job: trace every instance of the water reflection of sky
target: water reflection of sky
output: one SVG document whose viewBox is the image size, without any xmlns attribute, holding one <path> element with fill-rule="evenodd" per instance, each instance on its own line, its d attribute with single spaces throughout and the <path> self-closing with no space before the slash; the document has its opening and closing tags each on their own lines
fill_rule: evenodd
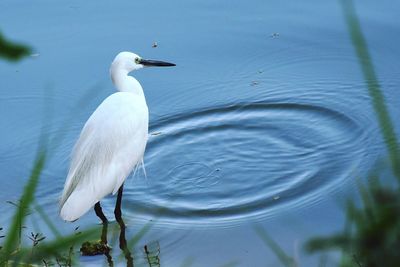
<svg viewBox="0 0 400 267">
<path fill-rule="evenodd" d="M 147 69 L 134 74 L 143 85 L 151 115 L 151 134 L 146 159 L 147 181 L 141 173 L 126 183 L 125 208 L 128 235 L 132 235 L 161 208 L 163 212 L 157 218 L 155 225 L 141 241 L 140 246 L 155 240 L 159 241 L 163 266 L 176 266 L 189 257 L 194 257 L 194 266 L 215 266 L 237 259 L 241 266 L 258 266 L 261 261 L 276 265 L 275 259 L 254 232 L 253 223 L 259 223 L 291 254 L 298 246 L 301 262 L 309 265 L 316 259 L 301 254 L 301 243 L 310 236 L 332 232 L 341 227 L 342 217 L 338 203 L 355 190 L 354 177 L 364 176 L 379 157 L 385 158 L 385 152 L 371 105 L 346 29 L 339 5 L 335 1 L 299 3 L 276 1 L 240 1 L 139 2 L 125 1 L 118 4 L 102 1 L 93 4 L 79 1 L 56 3 L 49 1 L 27 3 L 7 1 L 0 3 L 1 29 L 5 35 L 31 44 L 37 55 L 16 64 L 0 62 L 0 76 L 2 92 L 0 97 L 1 127 L 0 159 L 1 181 L 5 189 L 0 196 L 1 225 L 6 225 L 12 210 L 5 200 L 16 200 L 28 175 L 42 129 L 47 135 L 66 136 L 54 151 L 45 171 L 37 198 L 57 224 L 66 229 L 97 222 L 92 212 L 72 225 L 64 224 L 57 216 L 56 202 L 66 174 L 70 150 L 83 124 L 93 110 L 113 89 L 108 74 L 109 64 L 118 51 L 131 50 L 145 57 L 175 62 L 177 67 L 169 69 Z M 397 66 L 399 39 L 397 17 L 400 7 L 395 1 L 381 1 L 378 6 L 372 2 L 358 4 L 357 8 L 389 108 L 394 117 L 398 113 L 399 73 Z M 113 197 L 104 202 L 107 214 L 112 215 Z M 83 262 L 95 264 L 103 258 L 92 258 Z"/>
</svg>

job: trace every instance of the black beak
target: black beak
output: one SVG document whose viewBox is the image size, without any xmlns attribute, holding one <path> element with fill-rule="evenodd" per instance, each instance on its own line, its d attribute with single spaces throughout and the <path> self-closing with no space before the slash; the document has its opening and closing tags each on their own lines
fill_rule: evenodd
<svg viewBox="0 0 400 267">
<path fill-rule="evenodd" d="M 145 66 L 154 66 L 163 67 L 176 66 L 175 64 L 167 62 L 155 60 L 152 60 L 140 59 L 139 63 Z"/>
</svg>

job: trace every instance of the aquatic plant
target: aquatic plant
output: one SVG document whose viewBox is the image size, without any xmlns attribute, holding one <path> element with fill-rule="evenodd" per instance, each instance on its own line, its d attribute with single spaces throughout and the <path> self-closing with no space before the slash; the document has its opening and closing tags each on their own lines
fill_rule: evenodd
<svg viewBox="0 0 400 267">
<path fill-rule="evenodd" d="M 368 186 L 359 185 L 359 191 L 362 202 L 359 207 L 352 201 L 347 202 L 347 221 L 345 229 L 340 233 L 327 237 L 314 238 L 306 244 L 306 249 L 310 252 L 315 252 L 335 249 L 342 252 L 342 256 L 341 267 L 359 266 L 372 267 L 378 266 L 393 267 L 400 266 L 400 255 L 397 250 L 400 246 L 400 190 L 397 188 L 387 187 L 380 184 L 378 178 L 374 176 Z"/>
</svg>

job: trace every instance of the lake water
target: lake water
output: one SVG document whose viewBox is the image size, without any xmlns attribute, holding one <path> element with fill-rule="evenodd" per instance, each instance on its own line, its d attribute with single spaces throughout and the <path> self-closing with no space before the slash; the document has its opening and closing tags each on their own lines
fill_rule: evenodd
<svg viewBox="0 0 400 267">
<path fill-rule="evenodd" d="M 145 157 L 147 179 L 140 170 L 126 181 L 123 202 L 123 214 L 127 228 L 127 239 L 133 236 L 149 221 L 154 222 L 150 229 L 131 250 L 137 266 L 145 266 L 143 247 L 147 244 L 156 251 L 162 266 L 220 266 L 232 262 L 238 266 L 280 266 L 279 260 L 263 242 L 255 227 L 260 225 L 289 254 L 294 256 L 302 266 L 316 266 L 321 255 L 307 255 L 301 245 L 312 236 L 331 234 L 343 228 L 343 201 L 357 193 L 356 179 L 365 177 L 378 161 L 387 167 L 388 158 L 374 110 L 347 29 L 341 7 L 337 1 L 209 1 L 95 1 L 37 1 L 33 2 L 4 0 L 0 4 L 1 31 L 10 38 L 28 43 L 36 50 L 32 56 L 18 63 L 0 62 L 0 106 L 1 118 L 0 167 L 1 173 L 0 226 L 7 226 L 14 208 L 5 201 L 17 201 L 30 172 L 41 134 L 57 138 L 57 145 L 53 146 L 37 194 L 38 201 L 63 233 L 71 233 L 76 226 L 93 226 L 99 221 L 92 211 L 74 223 L 65 223 L 58 216 L 57 202 L 67 173 L 70 152 L 86 120 L 103 99 L 115 91 L 109 77 L 109 65 L 119 51 L 130 50 L 146 58 L 169 61 L 178 64 L 173 68 L 147 69 L 132 73 L 143 85 L 150 112 L 150 135 Z M 398 65 L 400 41 L 398 15 L 400 11 L 399 1 L 376 1 L 356 1 L 357 10 L 392 119 L 398 117 L 400 93 L 398 89 L 400 73 Z M 106 263 L 105 256 L 81 257 L 83 266 L 98 266 Z M 102 202 L 108 218 L 112 218 L 115 197 L 109 197 Z M 328 256 L 329 266 L 335 266 L 337 255 Z M 39 221 L 40 230 L 48 234 L 48 229 Z M 400 131 L 398 121 L 393 121 L 396 132 Z"/>
</svg>

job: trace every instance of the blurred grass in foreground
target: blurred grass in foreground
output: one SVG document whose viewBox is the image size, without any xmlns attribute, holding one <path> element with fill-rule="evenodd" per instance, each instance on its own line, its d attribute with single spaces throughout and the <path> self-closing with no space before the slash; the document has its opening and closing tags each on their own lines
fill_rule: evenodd
<svg viewBox="0 0 400 267">
<path fill-rule="evenodd" d="M 41 174 L 45 165 L 46 155 L 46 151 L 40 151 L 37 155 L 30 177 L 25 187 L 14 215 L 8 231 L 4 235 L 4 242 L 0 250 L 0 266 L 29 266 L 29 264 L 43 264 L 47 265 L 50 261 L 64 262 L 63 266 L 73 266 L 74 258 L 71 253 L 72 247 L 86 239 L 93 238 L 99 233 L 98 229 L 92 229 L 83 231 L 79 234 L 74 233 L 73 235 L 61 236 L 52 241 L 45 242 L 45 237 L 38 233 L 34 234 L 32 231 L 29 239 L 33 242 L 31 247 L 24 247 L 20 237 L 22 230 L 22 226 L 28 215 L 28 211 L 34 202 L 34 196 L 39 180 Z M 55 226 L 49 221 L 51 228 L 55 229 Z M 68 252 L 67 256 L 64 255 Z"/>
<path fill-rule="evenodd" d="M 15 213 L 7 231 L 2 227 L 0 227 L 0 249 L 0 267 L 7 266 L 76 266 L 80 264 L 76 257 L 82 253 L 82 243 L 88 243 L 94 244 L 103 242 L 99 237 L 107 239 L 108 231 L 108 226 L 98 226 L 82 231 L 78 231 L 78 226 L 72 234 L 63 237 L 41 206 L 36 203 L 35 198 L 35 193 L 47 159 L 52 153 L 48 151 L 44 147 L 50 147 L 53 153 L 65 136 L 65 131 L 57 131 L 62 133 L 61 134 L 51 139 L 44 138 L 43 131 L 39 143 L 40 150 L 37 154 L 30 176 L 26 184 L 22 195 L 17 203 L 9 201 L 16 209 Z M 130 239 L 126 240 L 125 233 L 125 226 L 122 221 L 122 225 L 111 224 L 111 239 L 117 240 L 116 236 L 119 232 L 119 247 L 122 254 L 114 260 L 108 250 L 105 254 L 98 251 L 94 254 L 104 254 L 107 265 L 112 266 L 125 258 L 127 266 L 133 266 L 133 259 L 129 248 L 137 245 L 139 241 L 150 229 L 153 223 L 149 223 L 145 225 L 135 234 Z M 0 32 L 0 58 L 13 61 L 17 61 L 28 55 L 32 51 L 27 46 L 13 43 L 5 39 Z M 54 236 L 54 240 L 49 241 L 46 236 L 39 232 L 29 232 L 23 224 L 31 215 L 38 215 Z M 160 247 L 156 248 L 146 245 L 143 252 L 145 261 L 147 265 L 153 267 L 160 266 L 160 261 L 159 257 Z M 77 103 L 77 108 L 88 99 L 100 91 L 93 88 Z M 51 115 L 51 110 L 46 110 L 45 114 Z M 32 217 L 34 223 L 37 229 L 36 218 Z M 27 246 L 25 241 L 29 241 L 33 244 Z M 68 124 L 69 119 L 63 125 Z M 81 252 L 77 252 L 80 246 Z M 90 239 L 95 241 L 86 242 Z M 71 115 L 70 119 L 74 117 Z"/>
<path fill-rule="evenodd" d="M 363 74 L 373 106 L 375 112 L 379 123 L 380 129 L 390 157 L 392 168 L 394 174 L 400 183 L 400 152 L 396 134 L 387 108 L 385 103 L 385 99 L 378 80 L 375 69 L 373 65 L 366 41 L 361 29 L 361 26 L 354 7 L 353 0 L 340 0 L 346 22 L 353 46 L 355 50 L 357 58 Z"/>
<path fill-rule="evenodd" d="M 367 186 L 359 185 L 359 192 L 362 202 L 359 208 L 351 200 L 347 204 L 347 222 L 343 232 L 332 236 L 312 239 L 306 245 L 306 249 L 310 252 L 315 252 L 335 249 L 342 252 L 342 261 L 340 265 L 344 267 L 351 266 L 379 267 L 383 266 L 388 267 L 396 267 L 400 266 L 400 191 L 396 189 L 385 187 L 379 183 L 379 177 L 373 177 Z"/>
<path fill-rule="evenodd" d="M 399 146 L 393 124 L 390 117 L 371 58 L 352 0 L 339 0 L 342 7 L 351 40 L 363 74 L 384 141 L 389 154 L 392 172 L 397 179 L 397 185 L 391 187 L 382 185 L 377 175 L 371 176 L 367 185 L 359 184 L 359 194 L 362 202 L 358 205 L 352 200 L 348 200 L 346 207 L 346 216 L 347 220 L 345 228 L 342 232 L 331 236 L 314 238 L 306 243 L 305 248 L 308 252 L 325 252 L 335 250 L 341 252 L 342 257 L 338 266 L 343 267 L 400 267 L 400 161 Z M 280 260 L 283 266 L 290 267 L 299 265 L 290 256 L 286 255 L 280 247 L 267 235 L 265 230 L 261 228 L 255 228 L 259 235 Z M 321 257 L 320 266 L 326 266 L 325 260 Z"/>
<path fill-rule="evenodd" d="M 32 264 L 37 264 L 47 266 L 55 265 L 62 266 L 70 266 L 75 265 L 75 260 L 73 246 L 83 241 L 94 237 L 98 235 L 98 230 L 91 229 L 65 236 L 61 236 L 57 229 L 39 205 L 35 204 L 35 192 L 39 182 L 40 177 L 45 165 L 47 152 L 41 145 L 41 149 L 37 154 L 31 173 L 18 204 L 11 202 L 16 208 L 14 215 L 7 232 L 0 228 L 3 232 L 0 236 L 0 240 L 4 241 L 0 247 L 0 266 L 32 266 Z M 31 232 L 28 237 L 33 244 L 25 247 L 21 238 L 26 236 L 25 229 L 23 225 L 30 213 L 30 209 L 33 205 L 36 211 L 56 236 L 55 240 L 45 242 L 46 236 L 40 233 Z M 12 61 L 17 61 L 30 54 L 32 50 L 27 46 L 10 42 L 0 33 L 0 58 Z"/>
<path fill-rule="evenodd" d="M 8 40 L 3 36 L 1 32 L 0 33 L 0 58 L 2 58 L 11 61 L 16 61 L 24 57 L 29 55 L 31 53 L 31 49 L 28 46 L 21 44 L 14 43 Z"/>
<path fill-rule="evenodd" d="M 104 235 L 107 240 L 107 226 L 96 226 L 86 230 L 78 231 L 78 226 L 73 233 L 65 236 L 61 235 L 54 224 L 50 220 L 45 212 L 35 201 L 35 192 L 37 187 L 46 162 L 46 150 L 41 150 L 37 155 L 31 174 L 26 184 L 22 195 L 19 201 L 11 223 L 10 223 L 8 231 L 3 233 L 5 229 L 1 228 L 0 241 L 4 240 L 0 249 L 0 267 L 17 266 L 76 266 L 80 264 L 76 257 L 80 255 L 78 251 L 79 247 L 88 240 L 97 240 L 92 243 L 101 243 L 100 237 Z M 119 234 L 119 246 L 121 254 L 126 261 L 128 266 L 134 266 L 132 256 L 129 248 L 135 247 L 143 236 L 148 232 L 153 223 L 148 223 L 128 240 L 126 240 L 125 233 L 125 224 L 118 224 L 112 224 L 112 239 L 116 240 L 115 235 Z M 29 232 L 23 225 L 27 218 L 33 214 L 38 215 L 51 231 L 55 238 L 50 241 L 41 233 Z M 147 244 L 144 248 L 145 259 L 148 266 L 160 266 L 159 254 L 160 250 L 159 246 L 153 247 Z M 109 266 L 113 266 L 117 262 L 121 261 L 121 257 L 116 257 L 113 261 L 111 253 L 97 253 L 104 254 Z M 23 239 L 31 241 L 32 245 L 26 245 Z"/>
<path fill-rule="evenodd" d="M 342 255 L 340 266 L 345 267 L 355 266 L 360 267 L 400 267 L 400 192 L 399 188 L 400 182 L 400 160 L 398 143 L 396 135 L 375 70 L 370 55 L 352 0 L 340 0 L 350 35 L 372 102 L 389 155 L 393 174 L 397 179 L 397 185 L 390 187 L 381 185 L 378 176 L 374 175 L 367 186 L 359 184 L 359 194 L 361 198 L 361 205 L 357 206 L 353 201 L 348 200 L 346 213 L 347 223 L 343 232 L 327 237 L 314 238 L 306 244 L 306 249 L 310 252 L 337 250 L 341 251 Z"/>
<path fill-rule="evenodd" d="M 352 201 L 348 201 L 346 210 L 347 222 L 345 228 L 342 232 L 332 236 L 315 238 L 306 243 L 305 248 L 310 252 L 337 250 L 343 255 L 339 267 L 396 267 L 400 266 L 400 206 L 400 158 L 398 142 L 371 58 L 352 0 L 340 0 L 350 35 L 372 102 L 389 155 L 393 172 L 399 182 L 395 188 L 381 185 L 377 176 L 372 177 L 368 186 L 359 185 L 359 193 L 361 197 L 361 203 L 359 207 Z M 38 204 L 33 205 L 36 211 L 53 232 L 56 237 L 54 241 L 48 241 L 39 233 L 31 233 L 32 246 L 28 247 L 22 246 L 21 241 L 22 226 L 34 201 L 34 194 L 46 161 L 46 150 L 38 152 L 30 177 L 18 204 L 10 227 L 6 233 L 0 228 L 1 233 L 0 240 L 4 240 L 0 249 L 0 266 L 27 266 L 31 264 L 67 266 L 74 266 L 78 264 L 74 246 L 79 245 L 83 242 L 100 236 L 100 229 L 91 229 L 62 237 Z M 16 61 L 30 54 L 30 49 L 26 46 L 9 42 L 0 32 L 0 58 Z M 286 254 L 273 239 L 269 237 L 264 229 L 256 226 L 256 231 L 267 246 L 277 255 L 283 266 L 292 267 L 299 265 L 294 259 Z M 132 247 L 146 233 L 151 225 L 147 225 L 127 243 Z M 145 250 L 148 260 L 148 264 L 160 265 L 159 258 L 155 258 L 152 253 L 148 251 L 146 245 Z M 127 259 L 130 254 L 126 247 L 122 249 Z M 188 261 L 183 266 L 190 266 L 193 261 Z M 234 262 L 227 265 L 236 265 Z M 109 264 L 113 263 L 111 258 Z"/>
</svg>

